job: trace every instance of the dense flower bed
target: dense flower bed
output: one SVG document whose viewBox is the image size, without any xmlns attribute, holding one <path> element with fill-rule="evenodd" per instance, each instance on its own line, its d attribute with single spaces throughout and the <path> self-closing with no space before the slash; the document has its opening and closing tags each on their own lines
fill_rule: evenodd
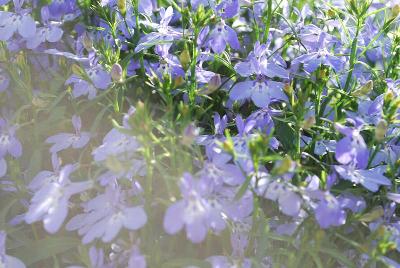
<svg viewBox="0 0 400 268">
<path fill-rule="evenodd" d="M 0 267 L 167 267 L 260 268 L 275 267 L 400 267 L 400 189 L 400 2 L 396 0 L 257 1 L 251 0 L 116 0 L 0 0 Z"/>
</svg>

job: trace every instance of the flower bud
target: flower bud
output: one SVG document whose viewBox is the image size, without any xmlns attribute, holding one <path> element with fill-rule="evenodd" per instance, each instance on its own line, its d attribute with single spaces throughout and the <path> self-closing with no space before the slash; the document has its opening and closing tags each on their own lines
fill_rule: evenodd
<svg viewBox="0 0 400 268">
<path fill-rule="evenodd" d="M 311 128 L 314 124 L 315 126 L 316 121 L 315 116 L 311 116 L 307 118 L 303 123 L 302 128 L 306 130 Z"/>
<path fill-rule="evenodd" d="M 363 85 L 357 89 L 351 94 L 354 96 L 358 96 L 356 97 L 364 96 L 369 94 L 373 88 L 373 82 L 374 81 L 370 80 Z"/>
<path fill-rule="evenodd" d="M 382 119 L 378 123 L 375 130 L 375 139 L 380 142 L 381 141 L 384 139 L 388 128 L 388 125 L 386 121 Z"/>
<path fill-rule="evenodd" d="M 393 100 L 394 96 L 394 95 L 392 91 L 388 91 L 385 95 L 384 97 L 384 101 L 385 103 L 389 103 Z"/>
<path fill-rule="evenodd" d="M 125 17 L 126 13 L 126 0 L 118 0 L 117 2 L 118 8 L 122 16 Z"/>
<path fill-rule="evenodd" d="M 183 145 L 190 146 L 198 135 L 199 135 L 199 129 L 192 123 L 190 123 L 184 130 L 181 142 Z"/>
<path fill-rule="evenodd" d="M 84 32 L 82 39 L 82 41 L 84 48 L 88 51 L 92 50 L 93 48 L 93 42 L 91 38 L 87 32 Z"/>
<path fill-rule="evenodd" d="M 76 64 L 73 64 L 71 67 L 73 73 L 81 77 L 82 76 L 84 72 L 80 66 Z"/>
<path fill-rule="evenodd" d="M 111 70 L 111 76 L 113 81 L 116 82 L 121 82 L 122 80 L 123 71 L 121 65 L 118 63 L 114 63 Z"/>
<path fill-rule="evenodd" d="M 180 62 L 182 66 L 185 70 L 187 69 L 191 59 L 190 56 L 189 51 L 186 49 L 184 49 L 181 53 L 179 57 Z"/>
<path fill-rule="evenodd" d="M 221 76 L 218 74 L 217 74 L 212 77 L 207 85 L 207 88 L 202 93 L 206 95 L 212 93 L 220 87 L 222 83 L 221 80 Z"/>
<path fill-rule="evenodd" d="M 277 162 L 273 170 L 273 173 L 279 175 L 285 174 L 285 173 L 289 172 L 293 168 L 293 164 L 294 164 L 290 156 L 289 157 L 288 155 L 279 162 Z"/>
<path fill-rule="evenodd" d="M 293 90 L 292 86 L 288 83 L 286 83 L 283 88 L 284 92 L 289 96 L 291 96 L 293 92 Z"/>
<path fill-rule="evenodd" d="M 395 4 L 392 8 L 392 17 L 394 18 L 398 16 L 400 12 L 400 4 Z"/>
</svg>

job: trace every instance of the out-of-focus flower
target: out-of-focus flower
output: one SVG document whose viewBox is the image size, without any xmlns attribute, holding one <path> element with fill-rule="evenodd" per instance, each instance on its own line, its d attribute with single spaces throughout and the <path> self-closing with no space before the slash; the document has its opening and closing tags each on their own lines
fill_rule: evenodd
<svg viewBox="0 0 400 268">
<path fill-rule="evenodd" d="M 2 158 L 7 155 L 7 153 L 16 158 L 19 158 L 22 154 L 22 146 L 20 142 L 15 135 L 15 134 L 17 127 L 15 126 L 10 126 L 8 122 L 2 118 L 0 118 L 0 158 Z"/>
<path fill-rule="evenodd" d="M 104 193 L 97 196 L 83 205 L 84 213 L 74 216 L 68 223 L 66 227 L 69 231 L 78 230 L 79 235 L 83 235 L 82 242 L 85 244 L 89 243 L 97 238 L 101 238 L 103 242 L 109 243 L 116 237 L 123 227 L 130 230 L 138 230 L 146 224 L 147 220 L 147 216 L 142 206 L 133 206 L 129 204 L 129 193 L 121 189 L 117 186 L 109 186 Z"/>
<path fill-rule="evenodd" d="M 53 43 L 58 42 L 61 38 L 63 34 L 63 30 L 49 21 L 49 10 L 47 6 L 41 8 L 41 16 L 44 27 L 41 27 L 36 30 L 36 34 L 33 36 L 27 39 L 27 48 L 31 49 L 35 49 L 36 48 L 42 43 L 46 41 Z"/>
<path fill-rule="evenodd" d="M 24 0 L 13 0 L 16 13 L 5 11 L 0 11 L 0 41 L 7 41 L 13 36 L 16 31 L 24 38 L 29 38 L 34 36 L 36 32 L 36 23 L 30 15 L 28 10 L 22 9 L 22 5 L 24 4 Z"/>
<path fill-rule="evenodd" d="M 39 221 L 43 221 L 45 230 L 50 233 L 56 233 L 60 228 L 67 216 L 68 212 L 69 200 L 72 195 L 82 192 L 90 188 L 92 185 L 92 181 L 72 182 L 70 181 L 69 177 L 72 172 L 76 170 L 77 166 L 69 164 L 61 168 L 57 178 L 55 175 L 50 182 L 46 183 L 42 180 L 43 184 L 34 194 L 31 200 L 28 211 L 25 215 L 25 221 L 29 224 Z"/>
<path fill-rule="evenodd" d="M 77 149 L 82 148 L 89 142 L 90 138 L 90 132 L 81 132 L 81 118 L 75 114 L 72 118 L 72 123 L 75 129 L 75 133 L 60 133 L 50 137 L 46 139 L 46 143 L 53 143 L 49 151 L 53 154 L 66 149 L 70 147 Z"/>
</svg>

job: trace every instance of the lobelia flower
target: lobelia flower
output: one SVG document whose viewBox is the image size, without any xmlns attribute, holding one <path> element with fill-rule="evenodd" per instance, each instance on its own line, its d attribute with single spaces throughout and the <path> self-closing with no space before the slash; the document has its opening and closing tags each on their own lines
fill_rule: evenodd
<svg viewBox="0 0 400 268">
<path fill-rule="evenodd" d="M 354 128 L 344 126 L 338 123 L 335 123 L 335 128 L 341 133 L 346 136 L 338 141 L 336 145 L 335 156 L 337 161 L 342 164 L 355 164 L 359 169 L 364 169 L 368 166 L 369 151 L 365 142 L 363 138 L 360 133 L 362 125 L 359 125 Z M 354 122 L 353 120 L 349 120 L 350 122 Z"/>
<path fill-rule="evenodd" d="M 24 263 L 22 261 L 15 257 L 7 255 L 6 252 L 6 245 L 5 247 L 6 239 L 6 235 L 5 231 L 0 230 L 0 267 L 9 268 L 24 268 L 26 267 Z"/>
<path fill-rule="evenodd" d="M 279 205 L 279 209 L 286 215 L 294 217 L 299 216 L 300 212 L 301 212 L 302 198 L 295 192 L 295 188 L 292 184 L 281 181 L 271 179 L 270 175 L 265 172 L 260 172 L 257 174 L 258 180 L 256 191 L 258 195 L 273 201 L 277 201 Z M 256 182 L 256 176 L 253 176 L 253 182 L 254 186 Z"/>
<path fill-rule="evenodd" d="M 176 39 L 181 37 L 182 33 L 172 28 L 169 24 L 173 16 L 173 9 L 170 5 L 167 9 L 161 8 L 160 11 L 160 15 L 161 19 L 159 24 L 153 24 L 149 25 L 157 30 L 156 32 L 152 32 L 146 35 L 140 39 L 135 51 L 137 53 L 141 51 L 149 48 L 155 45 L 159 44 L 172 43 Z"/>
<path fill-rule="evenodd" d="M 306 54 L 300 56 L 296 58 L 292 61 L 292 65 L 295 66 L 302 62 L 304 70 L 310 73 L 314 72 L 318 67 L 322 65 L 331 67 L 333 69 L 337 72 L 341 71 L 344 66 L 344 61 L 338 57 L 334 56 L 328 49 L 327 41 L 326 39 L 327 35 L 325 32 L 321 32 L 318 38 L 319 38 L 315 45 L 313 50 Z"/>
<path fill-rule="evenodd" d="M 334 167 L 336 171 L 343 179 L 348 180 L 356 184 L 360 184 L 370 191 L 374 192 L 378 191 L 379 187 L 383 185 L 384 186 L 391 186 L 391 182 L 388 178 L 383 175 L 387 167 L 378 167 L 370 169 L 358 169 L 353 165 L 346 165 L 348 166 L 342 165 L 336 165 Z"/>
<path fill-rule="evenodd" d="M 110 74 L 103 69 L 100 65 L 95 65 L 90 68 L 84 68 L 89 81 L 86 80 L 75 74 L 69 77 L 65 83 L 67 85 L 73 84 L 72 95 L 77 98 L 83 95 L 88 95 L 88 99 L 90 100 L 95 98 L 97 93 L 97 89 L 106 90 L 111 83 L 111 78 Z"/>
<path fill-rule="evenodd" d="M 219 209 L 212 206 L 205 197 L 207 193 L 208 189 L 203 185 L 202 181 L 194 178 L 189 173 L 185 173 L 180 183 L 181 193 L 184 198 L 171 205 L 167 210 L 165 214 L 163 223 L 164 229 L 168 234 L 177 234 L 182 228 L 186 227 L 186 234 L 188 239 L 194 243 L 200 243 L 205 239 L 208 229 L 212 229 L 216 231 L 220 231 L 224 229 L 226 225 Z"/>
<path fill-rule="evenodd" d="M 358 101 L 358 109 L 357 113 L 349 111 L 346 111 L 347 116 L 359 124 L 370 124 L 377 125 L 380 120 L 381 120 L 382 116 L 382 111 L 384 98 L 384 94 L 381 94 L 372 101 L 372 100 L 367 99 Z"/>
<path fill-rule="evenodd" d="M 216 6 L 216 10 L 220 12 L 222 12 L 221 17 L 225 19 L 234 18 L 232 17 L 236 16 L 239 12 L 240 7 L 239 0 L 227 0 L 222 2 Z"/>
<path fill-rule="evenodd" d="M 112 250 L 109 255 L 111 260 L 110 265 L 112 267 L 116 267 L 139 268 L 146 268 L 147 266 L 146 258 L 141 252 L 139 246 L 139 240 L 134 238 L 134 234 L 129 233 L 129 240 L 127 241 L 123 239 L 118 239 L 110 245 Z"/>
<path fill-rule="evenodd" d="M 232 28 L 227 25 L 226 24 L 224 20 L 221 20 L 209 34 L 207 41 L 207 46 L 211 48 L 213 52 L 217 53 L 219 54 L 223 52 L 228 44 L 229 44 L 232 49 L 239 50 L 240 48 L 240 44 L 236 33 Z M 209 30 L 209 26 L 206 26 L 202 31 L 208 32 Z"/>
<path fill-rule="evenodd" d="M 56 233 L 60 228 L 67 216 L 68 212 L 69 199 L 73 195 L 85 191 L 91 187 L 93 182 L 89 181 L 77 182 L 71 182 L 69 178 L 70 174 L 76 170 L 77 165 L 68 164 L 61 168 L 58 175 L 51 178 L 50 182 L 45 183 L 47 178 L 37 179 L 43 183 L 42 185 L 38 187 L 31 200 L 28 210 L 25 215 L 25 221 L 29 224 L 39 221 L 43 221 L 45 230 L 50 233 Z"/>
<path fill-rule="evenodd" d="M 90 138 L 90 132 L 81 132 L 81 119 L 78 115 L 73 115 L 72 119 L 72 123 L 75 129 L 75 133 L 60 133 L 50 137 L 46 139 L 46 143 L 53 143 L 49 151 L 53 154 L 71 147 L 75 149 L 82 148 L 89 142 Z"/>
<path fill-rule="evenodd" d="M 230 98 L 235 101 L 244 100 L 250 98 L 257 107 L 264 108 L 268 106 L 273 100 L 278 100 L 285 101 L 287 98 L 283 91 L 284 84 L 281 82 L 273 81 L 267 78 L 272 78 L 277 77 L 283 79 L 289 79 L 288 73 L 282 66 L 284 63 L 283 59 L 277 58 L 270 60 L 267 58 L 268 54 L 267 46 L 257 42 L 255 45 L 254 51 L 250 53 L 245 62 L 240 62 L 235 65 L 235 69 L 237 73 L 244 77 L 249 77 L 253 75 L 257 76 L 255 80 L 250 80 L 246 79 L 245 81 L 236 83 L 230 91 Z"/>
<path fill-rule="evenodd" d="M 40 44 L 46 41 L 53 43 L 58 42 L 61 38 L 63 34 L 63 30 L 55 25 L 50 23 L 49 18 L 50 18 L 49 9 L 47 6 L 43 6 L 41 10 L 41 18 L 44 25 L 44 27 L 42 27 L 38 28 L 35 35 L 27 39 L 27 48 L 32 49 L 33 49 L 37 48 Z"/>
<path fill-rule="evenodd" d="M 155 49 L 156 55 L 157 53 L 160 57 L 160 62 L 154 66 L 155 71 L 159 79 L 162 80 L 164 76 L 171 76 L 172 79 L 179 77 L 185 77 L 185 73 L 179 61 L 178 57 L 175 56 L 169 53 L 169 49 L 171 45 L 172 44 L 166 44 L 164 45 L 156 45 Z"/>
<path fill-rule="evenodd" d="M 29 38 L 34 36 L 36 32 L 36 23 L 29 14 L 29 10 L 25 9 L 22 9 L 22 5 L 24 4 L 24 0 L 13 0 L 14 8 L 16 13 L 5 11 L 0 11 L 0 41 L 7 41 L 13 36 L 16 31 L 24 38 Z"/>
<path fill-rule="evenodd" d="M 99 238 L 105 243 L 109 243 L 116 237 L 123 227 L 129 230 L 138 230 L 146 224 L 147 220 L 147 216 L 142 206 L 141 205 L 135 206 L 129 204 L 129 200 L 133 197 L 130 192 L 122 189 L 114 184 L 106 188 L 105 193 L 97 195 L 97 196 L 83 205 L 84 213 L 75 216 L 66 224 L 66 229 L 70 231 L 77 230 L 79 235 L 83 236 L 82 241 L 85 244 L 92 242 L 94 239 Z"/>
<path fill-rule="evenodd" d="M 343 208 L 340 202 L 330 193 L 327 192 L 323 194 L 323 198 L 318 202 L 318 204 L 314 210 L 315 216 L 316 219 L 321 228 L 326 229 L 332 226 L 339 226 L 345 224 L 346 220 L 346 213 Z"/>
<path fill-rule="evenodd" d="M 15 126 L 10 126 L 7 121 L 2 118 L 0 118 L 0 158 L 4 157 L 8 154 L 16 158 L 19 158 L 22 154 L 22 146 L 20 142 L 16 137 L 15 134 L 17 127 Z"/>
</svg>

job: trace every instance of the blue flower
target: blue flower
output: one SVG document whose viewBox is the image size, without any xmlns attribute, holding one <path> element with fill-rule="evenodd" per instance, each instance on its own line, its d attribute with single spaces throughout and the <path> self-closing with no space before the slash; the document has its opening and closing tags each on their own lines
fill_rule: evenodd
<svg viewBox="0 0 400 268">
<path fill-rule="evenodd" d="M 142 206 L 141 205 L 135 206 L 129 204 L 129 201 L 132 197 L 128 191 L 124 191 L 117 186 L 109 186 L 104 193 L 97 196 L 83 205 L 84 213 L 76 215 L 70 220 L 66 226 L 67 230 L 78 230 L 79 235 L 83 235 L 82 242 L 85 244 L 89 243 L 97 238 L 101 238 L 103 242 L 109 243 L 116 237 L 123 227 L 129 230 L 138 230 L 146 224 L 147 220 L 147 216 Z"/>
<path fill-rule="evenodd" d="M 82 192 L 90 188 L 92 185 L 92 181 L 72 182 L 70 181 L 69 177 L 72 172 L 76 170 L 77 166 L 69 164 L 60 169 L 58 176 L 53 176 L 49 182 L 42 181 L 43 183 L 34 194 L 31 200 L 28 210 L 25 215 L 25 221 L 29 224 L 39 221 L 43 221 L 45 230 L 50 233 L 56 233 L 60 228 L 67 216 L 68 212 L 69 200 L 72 195 Z"/>
<path fill-rule="evenodd" d="M 80 132 L 81 126 L 81 120 L 79 116 L 75 115 L 72 118 L 72 122 L 75 129 L 75 133 L 60 133 L 50 137 L 46 139 L 46 143 L 53 143 L 50 149 L 50 153 L 56 153 L 62 150 L 66 149 L 70 147 L 77 149 L 82 148 L 89 142 L 91 136 L 89 132 Z"/>
<path fill-rule="evenodd" d="M 7 41 L 13 36 L 16 31 L 24 38 L 29 38 L 34 36 L 36 32 L 36 23 L 28 13 L 28 10 L 23 10 L 22 7 L 24 0 L 18 1 L 20 0 L 14 0 L 14 5 L 16 13 L 4 11 L 0 11 L 0 41 Z"/>
<path fill-rule="evenodd" d="M 288 99 L 283 92 L 284 83 L 270 80 L 269 78 L 277 77 L 283 79 L 289 79 L 288 72 L 281 65 L 285 63 L 283 60 L 278 58 L 268 59 L 268 51 L 266 45 L 261 45 L 257 42 L 255 45 L 254 51 L 250 53 L 245 62 L 240 62 L 235 65 L 235 69 L 237 73 L 244 77 L 249 77 L 255 74 L 256 80 L 246 80 L 235 84 L 230 92 L 230 98 L 235 101 L 248 99 L 251 98 L 255 105 L 261 108 L 265 108 L 274 100 L 279 100 L 284 101 Z"/>
</svg>

